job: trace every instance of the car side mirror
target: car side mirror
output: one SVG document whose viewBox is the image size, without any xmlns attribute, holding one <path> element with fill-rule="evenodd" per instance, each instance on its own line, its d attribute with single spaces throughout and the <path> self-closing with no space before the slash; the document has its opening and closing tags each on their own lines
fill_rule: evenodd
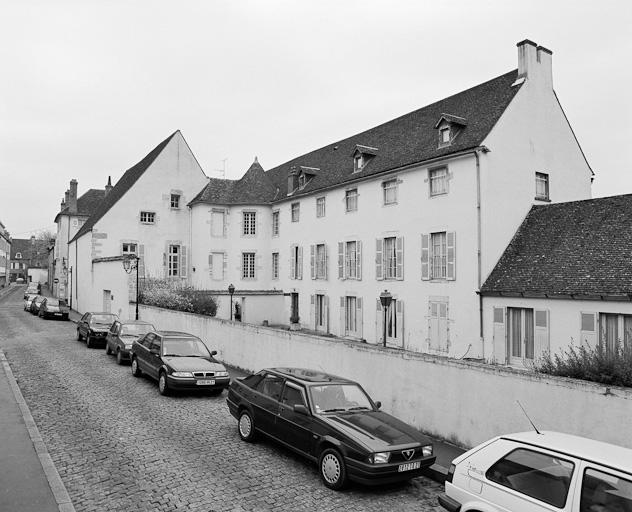
<svg viewBox="0 0 632 512">
<path fill-rule="evenodd" d="M 305 415 L 309 415 L 309 412 L 306 406 L 302 404 L 295 404 L 293 407 L 294 412 Z"/>
<path fill-rule="evenodd" d="M 215 350 L 214 350 L 210 352 L 211 356 L 213 356 L 217 355 L 218 352 Z"/>
<path fill-rule="evenodd" d="M 375 405 L 378 410 L 380 409 L 382 405 L 381 401 L 377 401 L 376 400 Z"/>
</svg>

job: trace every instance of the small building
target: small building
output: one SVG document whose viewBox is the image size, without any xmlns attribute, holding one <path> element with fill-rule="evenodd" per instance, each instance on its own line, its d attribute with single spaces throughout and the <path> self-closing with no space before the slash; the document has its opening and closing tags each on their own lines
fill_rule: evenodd
<svg viewBox="0 0 632 512">
<path fill-rule="evenodd" d="M 489 360 L 520 367 L 528 367 L 546 352 L 558 354 L 571 347 L 600 345 L 611 351 L 618 344 L 632 346 L 632 194 L 547 205 L 534 205 L 481 289 L 484 308 L 486 351 Z"/>
<path fill-rule="evenodd" d="M 11 239 L 9 233 L 2 222 L 0 222 L 0 287 L 6 286 L 9 282 L 11 251 Z"/>
<path fill-rule="evenodd" d="M 26 282 L 35 281 L 45 283 L 47 275 L 48 257 L 47 242 L 36 238 L 34 235 L 27 239 L 12 239 L 11 246 L 10 281 L 14 282 L 21 278 Z"/>
</svg>

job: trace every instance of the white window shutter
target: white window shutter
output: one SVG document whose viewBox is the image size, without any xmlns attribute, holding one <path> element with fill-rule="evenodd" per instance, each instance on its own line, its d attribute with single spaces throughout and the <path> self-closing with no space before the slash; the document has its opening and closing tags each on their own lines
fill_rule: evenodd
<svg viewBox="0 0 632 512">
<path fill-rule="evenodd" d="M 328 278 L 328 247 L 325 243 L 324 248 L 324 279 L 327 280 Z"/>
<path fill-rule="evenodd" d="M 324 309 L 325 307 L 324 316 L 324 322 L 325 332 L 329 333 L 329 300 L 328 296 L 324 296 Z"/>
<path fill-rule="evenodd" d="M 421 234 L 421 280 L 430 280 L 429 269 L 429 234 Z"/>
<path fill-rule="evenodd" d="M 362 243 L 359 239 L 356 242 L 356 277 L 359 281 L 360 280 L 362 279 L 361 275 L 362 271 Z"/>
<path fill-rule="evenodd" d="M 501 307 L 493 307 L 493 356 L 496 361 L 502 364 L 507 363 L 507 337 L 505 326 L 505 308 Z"/>
<path fill-rule="evenodd" d="M 598 318 L 597 313 L 591 312 L 581 312 L 580 317 L 580 336 L 581 344 L 587 346 L 587 348 L 594 348 L 597 346 L 598 338 Z"/>
<path fill-rule="evenodd" d="M 344 247 L 344 242 L 338 242 L 338 277 L 339 279 L 343 279 L 345 278 L 344 267 L 345 269 Z"/>
<path fill-rule="evenodd" d="M 315 329 L 316 329 L 316 325 L 315 304 L 315 295 L 313 294 L 311 295 L 310 296 L 310 326 Z"/>
<path fill-rule="evenodd" d="M 213 254 L 211 253 L 209 253 L 208 258 L 208 264 L 209 274 L 211 277 L 212 279 L 213 275 Z"/>
<path fill-rule="evenodd" d="M 184 244 L 180 246 L 181 256 L 181 260 L 180 277 L 186 278 L 187 276 L 188 263 L 187 258 L 187 248 Z"/>
<path fill-rule="evenodd" d="M 396 237 L 396 280 L 403 280 L 404 249 L 403 244 L 404 246 L 403 237 Z"/>
<path fill-rule="evenodd" d="M 404 348 L 404 302 L 398 299 L 396 302 L 396 314 L 397 334 L 397 338 L 400 343 L 402 348 Z"/>
<path fill-rule="evenodd" d="M 313 245 L 310 245 L 310 275 L 312 280 L 316 279 L 316 275 L 315 254 L 315 245 L 311 244 Z"/>
<path fill-rule="evenodd" d="M 449 280 L 455 280 L 456 276 L 455 268 L 456 260 L 456 249 L 455 232 L 446 232 L 446 247 L 447 255 L 446 262 L 447 260 L 446 279 Z"/>
<path fill-rule="evenodd" d="M 537 359 L 543 356 L 544 354 L 549 352 L 549 310 L 535 310 L 534 313 L 535 318 L 534 341 L 534 359 Z"/>
<path fill-rule="evenodd" d="M 383 280 L 383 239 L 379 238 L 376 241 L 376 253 L 375 257 L 376 269 L 376 280 Z"/>
<path fill-rule="evenodd" d="M 260 271 L 262 267 L 262 255 L 256 253 L 255 258 L 255 274 L 254 279 L 256 280 L 260 274 Z"/>
<path fill-rule="evenodd" d="M 298 252 L 298 279 L 303 279 L 303 247 L 299 245 Z"/>
<path fill-rule="evenodd" d="M 357 330 L 357 334 L 361 339 L 363 336 L 363 301 L 362 297 L 356 297 L 356 314 Z"/>
<path fill-rule="evenodd" d="M 225 251 L 223 254 L 223 260 L 222 277 L 224 280 L 227 276 L 228 256 L 226 252 Z"/>
<path fill-rule="evenodd" d="M 295 246 L 291 246 L 290 268 L 290 279 L 297 279 L 296 268 L 296 255 L 299 249 Z"/>
<path fill-rule="evenodd" d="M 383 324 L 384 318 L 383 308 L 381 304 L 381 300 L 378 298 L 376 301 L 376 334 L 375 339 L 378 344 L 383 344 L 384 339 L 383 338 L 383 334 L 384 326 Z"/>
<path fill-rule="evenodd" d="M 143 278 L 145 277 L 145 252 L 144 245 L 140 243 L 139 247 L 139 251 L 138 255 L 140 259 L 138 261 L 138 266 L 139 276 Z"/>
<path fill-rule="evenodd" d="M 339 336 L 343 337 L 346 335 L 345 324 L 345 306 L 346 300 L 344 296 L 340 296 L 340 306 L 339 310 L 340 320 L 340 329 Z"/>
</svg>

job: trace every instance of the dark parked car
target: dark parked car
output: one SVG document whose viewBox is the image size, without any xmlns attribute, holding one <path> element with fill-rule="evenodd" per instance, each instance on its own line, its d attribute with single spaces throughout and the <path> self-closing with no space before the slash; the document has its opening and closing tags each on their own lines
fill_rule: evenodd
<svg viewBox="0 0 632 512">
<path fill-rule="evenodd" d="M 64 299 L 59 299 L 48 297 L 42 301 L 37 315 L 42 318 L 48 318 L 52 317 L 57 318 L 61 318 L 68 321 L 70 309 Z"/>
<path fill-rule="evenodd" d="M 190 334 L 171 331 L 152 331 L 134 342 L 131 351 L 131 369 L 134 376 L 139 377 L 144 373 L 158 381 L 159 392 L 163 395 L 167 395 L 173 390 L 207 390 L 213 394 L 219 394 L 229 386 L 230 379 L 226 368 L 212 357 L 218 352 L 208 350 L 205 344 L 198 338 Z"/>
<path fill-rule="evenodd" d="M 30 312 L 31 304 L 33 300 L 33 299 L 37 297 L 37 294 L 28 294 L 25 299 L 24 302 L 24 310 Z"/>
<path fill-rule="evenodd" d="M 319 371 L 291 368 L 265 369 L 256 374 L 232 381 L 227 398 L 227 403 L 231 414 L 238 419 L 238 431 L 241 438 L 249 443 L 260 432 L 318 464 L 320 476 L 325 486 L 337 490 L 344 488 L 349 480 L 367 485 L 387 483 L 410 479 L 417 476 L 435 461 L 431 440 L 406 423 L 380 410 L 381 403 L 373 401 L 358 383 Z"/>
<path fill-rule="evenodd" d="M 41 285 L 38 283 L 29 283 L 24 293 L 24 299 L 27 299 L 28 294 L 29 295 L 36 295 L 41 293 Z"/>
<path fill-rule="evenodd" d="M 107 355 L 114 353 L 118 364 L 122 364 L 124 360 L 130 360 L 130 353 L 133 342 L 141 336 L 151 331 L 156 330 L 154 326 L 150 323 L 142 321 L 115 321 L 106 336 L 106 346 L 105 350 Z"/>
<path fill-rule="evenodd" d="M 38 315 L 39 313 L 39 309 L 41 305 L 45 298 L 44 296 L 38 295 L 32 300 L 29 311 L 33 314 Z"/>
<path fill-rule="evenodd" d="M 106 336 L 113 323 L 119 319 L 117 315 L 107 312 L 86 312 L 77 324 L 77 340 L 85 339 L 88 348 L 92 348 L 98 343 L 100 344 L 105 342 Z"/>
</svg>

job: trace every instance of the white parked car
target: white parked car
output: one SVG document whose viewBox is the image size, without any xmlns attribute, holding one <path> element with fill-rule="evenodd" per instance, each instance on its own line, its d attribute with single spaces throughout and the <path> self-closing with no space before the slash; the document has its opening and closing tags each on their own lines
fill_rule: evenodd
<svg viewBox="0 0 632 512">
<path fill-rule="evenodd" d="M 632 450 L 614 445 L 567 434 L 546 431 L 539 433 L 533 431 L 496 437 L 468 451 L 454 460 L 449 470 L 445 485 L 445 494 L 440 495 L 439 502 L 442 507 L 451 512 L 537 512 L 541 511 L 596 512 L 632 512 Z"/>
</svg>

